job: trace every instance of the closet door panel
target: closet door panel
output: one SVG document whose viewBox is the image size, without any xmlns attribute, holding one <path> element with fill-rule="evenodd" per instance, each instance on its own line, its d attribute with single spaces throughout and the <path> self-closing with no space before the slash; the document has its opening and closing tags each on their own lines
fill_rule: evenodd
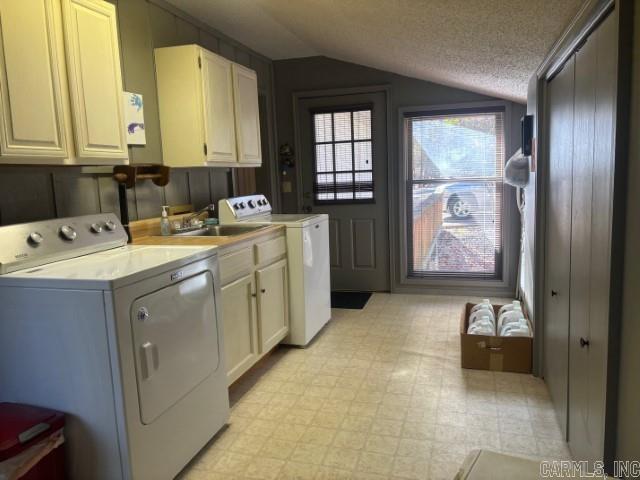
<svg viewBox="0 0 640 480">
<path fill-rule="evenodd" d="M 545 379 L 548 385 L 561 428 L 566 436 L 567 430 L 568 365 L 569 305 L 571 228 L 571 206 L 573 139 L 574 124 L 573 109 L 575 61 L 572 57 L 558 74 L 548 83 L 549 139 L 549 172 L 548 196 L 546 216 L 545 277 L 543 338 L 544 346 L 544 359 L 543 366 Z"/>
<path fill-rule="evenodd" d="M 589 440 L 586 427 L 589 413 L 588 396 L 590 370 L 584 367 L 589 364 L 589 349 L 581 345 L 589 336 L 591 267 L 592 210 L 595 106 L 596 83 L 595 79 L 597 70 L 596 58 L 597 46 L 596 40 L 592 35 L 575 55 L 574 119 L 571 218 L 571 262 L 569 358 L 569 402 L 568 419 L 569 429 L 568 440 L 574 454 L 583 453 L 589 450 Z M 582 459 L 583 455 L 576 456 Z"/>
<path fill-rule="evenodd" d="M 617 87 L 617 31 L 614 15 L 610 15 L 597 30 L 597 61 L 596 90 L 594 158 L 593 172 L 594 182 L 592 205 L 593 210 L 592 225 L 591 275 L 589 341 L 588 353 L 589 357 L 588 413 L 586 427 L 593 458 L 601 459 L 604 451 L 604 430 L 606 411 L 607 366 L 610 316 L 611 250 L 613 203 L 613 182 L 615 170 L 615 150 L 614 142 Z"/>
</svg>

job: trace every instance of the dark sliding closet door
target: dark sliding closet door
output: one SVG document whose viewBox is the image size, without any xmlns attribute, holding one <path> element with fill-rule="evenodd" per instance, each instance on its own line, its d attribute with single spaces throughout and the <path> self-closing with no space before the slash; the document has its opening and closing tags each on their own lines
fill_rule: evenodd
<svg viewBox="0 0 640 480">
<path fill-rule="evenodd" d="M 616 32 L 614 15 L 610 15 L 596 30 L 576 55 L 575 114 L 572 219 L 570 329 L 569 344 L 569 444 L 574 456 L 579 459 L 602 460 L 604 449 L 604 435 L 606 408 L 607 364 L 609 333 L 609 319 L 612 220 L 614 161 L 614 134 L 616 91 Z"/>
<path fill-rule="evenodd" d="M 617 32 L 615 15 L 609 15 L 548 84 L 549 174 L 546 220 L 545 318 L 543 331 L 544 351 L 544 372 L 559 419 L 576 460 L 603 460 L 605 431 L 611 264 L 611 249 L 614 165 L 614 139 L 617 74 Z"/>
<path fill-rule="evenodd" d="M 569 365 L 568 356 L 570 268 L 573 136 L 574 124 L 574 90 L 575 60 L 573 56 L 548 85 L 548 117 L 549 159 L 546 238 L 545 294 L 543 335 L 544 349 L 544 374 L 558 417 L 560 425 L 566 436 Z"/>
</svg>

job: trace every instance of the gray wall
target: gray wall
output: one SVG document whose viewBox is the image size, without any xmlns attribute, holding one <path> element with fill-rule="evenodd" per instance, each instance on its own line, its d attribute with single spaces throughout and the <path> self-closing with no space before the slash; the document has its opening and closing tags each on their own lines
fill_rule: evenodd
<svg viewBox="0 0 640 480">
<path fill-rule="evenodd" d="M 258 77 L 262 122 L 262 129 L 265 166 L 258 170 L 258 180 L 266 189 L 270 184 L 270 168 L 274 142 L 273 84 L 271 61 L 183 13 L 161 0 L 109 0 L 117 6 L 124 85 L 125 90 L 143 94 L 145 103 L 146 145 L 129 147 L 129 155 L 131 163 L 162 163 L 162 154 L 153 53 L 153 48 L 184 44 L 197 43 L 232 60 L 256 70 Z M 102 212 L 118 212 L 116 185 L 110 178 L 109 169 L 84 169 L 73 167 L 0 167 L 0 225 L 48 218 Z M 193 203 L 196 208 L 229 195 L 230 169 L 198 168 L 172 170 L 170 185 L 164 188 L 157 187 L 148 181 L 139 183 L 129 194 L 131 219 L 159 216 L 162 204 L 176 204 Z"/>
<path fill-rule="evenodd" d="M 399 158 L 399 133 L 398 119 L 399 109 L 403 107 L 430 106 L 498 100 L 494 98 L 438 84 L 325 57 L 311 57 L 307 58 L 274 61 L 275 94 L 277 118 L 277 130 L 278 146 L 286 143 L 295 146 L 293 108 L 293 92 L 385 85 L 390 86 L 390 115 L 389 162 L 393 167 L 396 180 L 401 162 Z M 515 146 L 514 151 L 519 145 L 519 120 L 525 111 L 525 106 L 508 101 L 512 115 L 511 119 L 507 119 L 511 127 L 511 138 L 507 139 L 508 146 Z M 298 185 L 296 183 L 297 175 L 295 168 L 288 171 L 286 179 L 293 182 L 293 189 L 291 193 L 281 193 L 282 211 L 293 212 L 298 211 L 297 196 Z M 506 230 L 511 228 L 511 234 L 518 239 L 519 221 L 514 215 L 512 225 L 505 225 Z M 517 211 L 514 196 L 510 195 L 507 199 L 509 207 Z M 397 254 L 398 238 L 392 244 L 392 253 Z M 395 285 L 399 283 L 399 267 L 395 273 Z M 393 199 L 390 203 L 390 208 L 396 208 Z M 394 192 L 389 192 L 389 199 L 393 198 Z M 285 177 L 279 175 L 279 184 Z M 304 161 L 296 157 L 296 162 Z M 393 231 L 399 231 L 396 225 Z M 507 151 L 508 156 L 513 152 Z"/>
</svg>

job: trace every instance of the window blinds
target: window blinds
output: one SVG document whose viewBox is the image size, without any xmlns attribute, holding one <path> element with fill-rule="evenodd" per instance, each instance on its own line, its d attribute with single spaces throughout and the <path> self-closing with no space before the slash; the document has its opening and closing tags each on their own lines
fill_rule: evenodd
<svg viewBox="0 0 640 480">
<path fill-rule="evenodd" d="M 502 229 L 503 209 L 503 167 L 505 162 L 504 111 L 488 111 L 459 112 L 409 117 L 405 121 L 408 163 L 407 207 L 408 237 L 408 270 L 410 276 L 446 276 L 500 278 L 502 267 L 503 235 Z"/>
<path fill-rule="evenodd" d="M 315 154 L 314 171 L 314 195 L 315 203 L 348 203 L 369 202 L 373 201 L 373 167 L 372 148 L 371 109 L 358 109 L 354 110 L 317 113 L 313 114 L 314 130 L 314 150 Z"/>
</svg>

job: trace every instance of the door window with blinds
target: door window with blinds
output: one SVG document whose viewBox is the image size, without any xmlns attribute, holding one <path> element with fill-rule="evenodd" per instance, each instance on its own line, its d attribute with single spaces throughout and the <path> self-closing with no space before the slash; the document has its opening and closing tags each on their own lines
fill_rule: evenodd
<svg viewBox="0 0 640 480">
<path fill-rule="evenodd" d="M 354 108 L 354 109 L 334 111 L 319 111 L 313 113 L 314 171 L 314 200 L 315 204 L 330 203 L 369 203 L 374 202 L 373 173 L 371 108 Z"/>
<path fill-rule="evenodd" d="M 408 165 L 407 206 L 407 246 L 408 276 L 413 277 L 450 277 L 500 279 L 502 271 L 503 233 L 503 168 L 505 161 L 504 111 L 501 109 L 439 112 L 405 118 L 405 136 Z"/>
</svg>

